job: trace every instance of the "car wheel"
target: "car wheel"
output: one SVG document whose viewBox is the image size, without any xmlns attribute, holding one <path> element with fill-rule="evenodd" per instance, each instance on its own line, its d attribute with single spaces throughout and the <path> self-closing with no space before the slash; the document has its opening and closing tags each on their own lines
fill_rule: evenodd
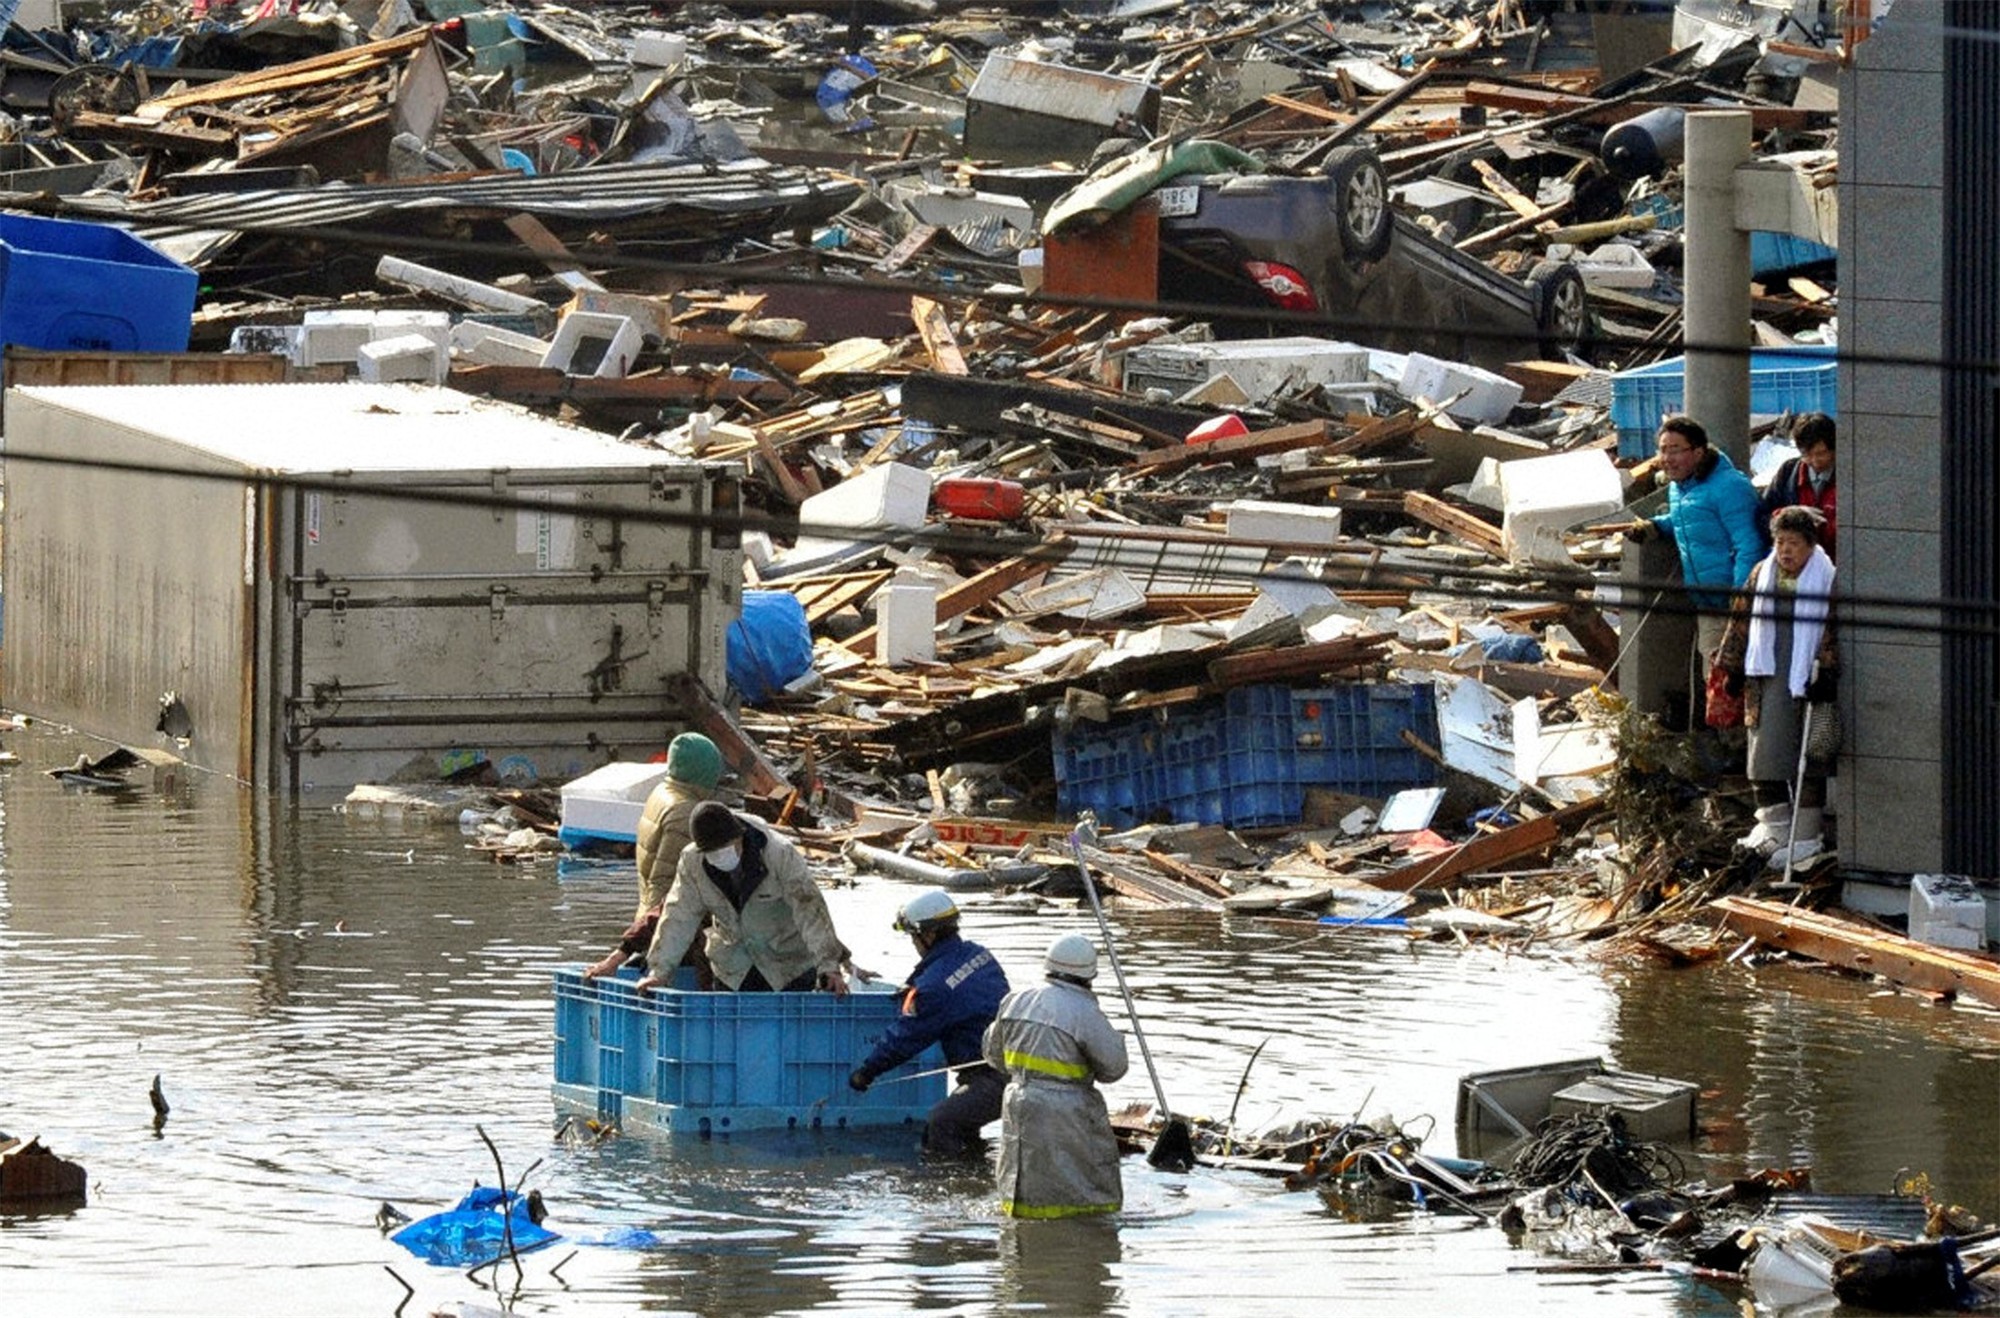
<svg viewBox="0 0 2000 1318">
<path fill-rule="evenodd" d="M 1332 152 L 1325 168 L 1334 190 L 1334 216 L 1343 251 L 1351 261 L 1376 261 L 1388 253 L 1394 228 L 1386 175 L 1378 156 L 1366 147 L 1346 146 Z"/>
<path fill-rule="evenodd" d="M 1542 349 L 1547 352 L 1581 355 L 1591 336 L 1591 318 L 1586 287 L 1579 271 L 1568 262 L 1543 262 L 1534 267 L 1527 280 L 1535 296 L 1536 322 L 1542 337 Z"/>
</svg>

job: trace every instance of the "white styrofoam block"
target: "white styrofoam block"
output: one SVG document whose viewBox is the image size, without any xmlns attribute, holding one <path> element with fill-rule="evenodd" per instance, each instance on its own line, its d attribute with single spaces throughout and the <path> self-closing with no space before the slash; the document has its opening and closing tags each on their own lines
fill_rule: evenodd
<svg viewBox="0 0 2000 1318">
<path fill-rule="evenodd" d="M 877 654 L 879 662 L 894 667 L 916 662 L 932 662 L 936 656 L 936 587 L 920 578 L 899 575 L 875 594 L 874 602 L 877 630 Z"/>
<path fill-rule="evenodd" d="M 451 325 L 451 314 L 441 311 L 411 310 L 384 310 L 373 313 L 375 317 L 370 336 L 370 342 L 419 334 L 429 339 L 442 349 L 449 348 Z"/>
<path fill-rule="evenodd" d="M 1606 243 L 1586 256 L 1573 261 L 1588 286 L 1618 289 L 1647 289 L 1653 286 L 1656 276 L 1653 266 L 1637 248 L 1628 243 Z"/>
<path fill-rule="evenodd" d="M 647 796 L 666 778 L 666 766 L 662 763 L 614 762 L 570 782 L 561 789 L 561 835 L 566 841 L 578 837 L 599 837 L 617 840 L 634 840 Z"/>
<path fill-rule="evenodd" d="M 659 69 L 669 69 L 677 66 L 687 57 L 688 41 L 685 36 L 658 30 L 641 30 L 632 34 L 629 43 L 630 59 L 633 64 Z"/>
<path fill-rule="evenodd" d="M 226 351 L 233 354 L 272 355 L 284 356 L 297 364 L 301 352 L 303 328 L 297 325 L 240 325 L 233 330 Z"/>
<path fill-rule="evenodd" d="M 1602 449 L 1588 449 L 1499 464 L 1503 546 L 1511 561 L 1567 565 L 1570 561 L 1561 536 L 1572 524 L 1621 513 L 1624 507 L 1622 481 L 1608 454 Z"/>
<path fill-rule="evenodd" d="M 442 384 L 448 372 L 448 354 L 442 347 L 421 332 L 367 342 L 358 349 L 357 375 L 360 380 L 371 383 L 406 382 Z"/>
<path fill-rule="evenodd" d="M 879 527 L 918 527 L 925 523 L 931 494 L 930 473 L 899 463 L 883 463 L 865 470 L 802 502 L 799 512 L 801 528 L 811 535 L 826 529 L 859 529 Z"/>
<path fill-rule="evenodd" d="M 361 346 L 373 337 L 374 313 L 364 310 L 321 309 L 304 312 L 301 324 L 301 346 L 299 364 L 305 366 L 356 363 Z"/>
<path fill-rule="evenodd" d="M 1419 353 L 1412 353 L 1407 356 L 1398 389 L 1407 397 L 1439 402 L 1464 393 L 1444 409 L 1457 420 L 1485 423 L 1502 421 L 1522 399 L 1523 386 L 1502 376 L 1468 364 L 1448 361 Z"/>
<path fill-rule="evenodd" d="M 472 321 L 462 321 L 450 330 L 449 346 L 455 355 L 479 364 L 506 366 L 539 366 L 551 347 L 549 342 L 500 327 Z"/>
<path fill-rule="evenodd" d="M 1370 351 L 1352 344 L 1303 336 L 1268 339 L 1196 343 L 1154 343 L 1131 349 L 1124 358 L 1125 387 L 1135 393 L 1159 387 L 1178 397 L 1222 375 L 1230 376 L 1249 401 L 1261 402 L 1280 392 L 1313 386 L 1352 385 L 1368 380 Z"/>
<path fill-rule="evenodd" d="M 1957 875 L 1919 874 L 1912 876 L 1909 901 L 1909 925 L 1911 938 L 1946 946 L 1980 948 L 1984 944 L 1987 921 L 1986 901 L 1971 880 Z M 1962 941 L 1962 935 L 1945 932 L 1955 928 L 1972 936 L 1970 944 Z M 1944 941 L 1959 937 L 1961 941 Z"/>
<path fill-rule="evenodd" d="M 1338 507 L 1317 507 L 1273 501 L 1237 500 L 1225 505 L 1225 532 L 1230 539 L 1332 547 L 1340 539 L 1341 511 Z"/>
<path fill-rule="evenodd" d="M 643 333 L 637 323 L 627 317 L 579 311 L 570 313 L 563 318 L 541 364 L 574 375 L 608 378 L 624 378 L 643 346 Z"/>
</svg>

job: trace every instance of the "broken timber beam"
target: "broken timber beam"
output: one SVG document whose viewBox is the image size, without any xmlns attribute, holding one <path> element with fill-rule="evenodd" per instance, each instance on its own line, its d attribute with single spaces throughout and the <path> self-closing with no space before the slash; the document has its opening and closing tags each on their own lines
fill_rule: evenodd
<svg viewBox="0 0 2000 1318">
<path fill-rule="evenodd" d="M 1471 840 L 1452 849 L 1380 875 L 1364 876 L 1370 886 L 1390 891 L 1408 892 L 1443 883 L 1462 875 L 1491 869 L 1536 853 L 1560 840 L 1564 834 L 1600 807 L 1595 801 L 1565 807 L 1543 816 Z"/>
<path fill-rule="evenodd" d="M 1403 497 L 1404 512 L 1422 522 L 1440 530 L 1496 558 L 1505 559 L 1501 529 L 1474 515 L 1454 507 L 1431 495 L 1417 491 L 1409 491 Z"/>
<path fill-rule="evenodd" d="M 1729 927 L 1764 944 L 1858 972 L 1880 975 L 1895 983 L 1928 992 L 1958 995 L 2000 1008 L 2000 961 L 1975 953 L 1942 948 L 1816 912 L 1751 898 L 1731 896 L 1712 901 L 1711 908 L 1722 914 Z"/>
<path fill-rule="evenodd" d="M 782 808 L 787 798 L 795 794 L 793 786 L 709 693 L 700 681 L 690 674 L 682 673 L 669 678 L 669 692 L 681 706 L 690 729 L 708 736 L 721 752 L 725 762 L 743 777 L 748 795 L 762 797 Z"/>
</svg>

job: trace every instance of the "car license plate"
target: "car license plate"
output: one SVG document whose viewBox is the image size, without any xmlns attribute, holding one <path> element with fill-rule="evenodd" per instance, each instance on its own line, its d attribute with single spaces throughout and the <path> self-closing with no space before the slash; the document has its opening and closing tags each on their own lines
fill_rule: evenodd
<svg viewBox="0 0 2000 1318">
<path fill-rule="evenodd" d="M 1160 217 L 1167 218 L 1196 215 L 1199 205 L 1200 185 L 1180 185 L 1158 188 L 1153 194 L 1158 202 Z"/>
</svg>

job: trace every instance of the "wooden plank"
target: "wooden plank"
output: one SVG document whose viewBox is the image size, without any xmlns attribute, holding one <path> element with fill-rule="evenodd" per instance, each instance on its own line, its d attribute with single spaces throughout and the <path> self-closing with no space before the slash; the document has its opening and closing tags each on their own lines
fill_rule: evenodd
<svg viewBox="0 0 2000 1318">
<path fill-rule="evenodd" d="M 1433 496 L 1417 491 L 1411 491 L 1404 494 L 1403 507 L 1407 514 L 1497 558 L 1504 557 L 1501 530 L 1475 515 L 1456 508 Z"/>
<path fill-rule="evenodd" d="M 582 272 L 584 267 L 553 232 L 539 218 L 522 211 L 503 220 L 505 227 L 551 270 L 557 273 Z"/>
<path fill-rule="evenodd" d="M 914 295 L 911 300 L 912 318 L 936 370 L 942 374 L 960 376 L 969 375 L 969 369 L 953 334 L 943 309 L 935 300 Z"/>
<path fill-rule="evenodd" d="M 1530 221 L 1536 229 L 1546 232 L 1556 226 L 1543 215 L 1543 208 L 1521 191 L 1494 166 L 1485 160 L 1473 160 L 1473 167 L 1490 190 L 1521 218 Z"/>
<path fill-rule="evenodd" d="M 1809 126 L 1814 112 L 1787 107 L 1702 105 L 1675 101 L 1617 98 L 1597 106 L 1595 98 L 1472 81 L 1465 86 L 1463 95 L 1467 103 L 1543 116 L 1580 112 L 1578 117 L 1593 121 L 1614 122 L 1639 115 L 1654 109 L 1671 106 L 1689 110 L 1727 108 L 1745 110 L 1751 114 L 1753 131 L 1762 132 L 1775 128 L 1800 129 Z"/>
<path fill-rule="evenodd" d="M 1975 953 L 1938 947 L 1817 912 L 1751 898 L 1731 896 L 1710 903 L 1732 929 L 1765 944 L 1859 972 L 1882 975 L 1895 983 L 1928 992 L 1959 995 L 2000 1008 L 2000 961 Z"/>
<path fill-rule="evenodd" d="M 1379 875 L 1367 876 L 1368 885 L 1390 891 L 1413 891 L 1479 871 L 1491 869 L 1531 855 L 1559 841 L 1567 830 L 1579 824 L 1600 807 L 1598 802 L 1584 802 L 1463 843 L 1456 848 Z"/>
<path fill-rule="evenodd" d="M 1058 534 L 1029 553 L 1003 561 L 941 593 L 936 602 L 936 621 L 939 625 L 990 602 L 999 595 L 1057 564 L 1067 556 L 1072 546 L 1066 537 Z M 844 648 L 858 655 L 869 656 L 875 654 L 879 628 L 871 626 L 842 643 Z"/>
<path fill-rule="evenodd" d="M 938 225 L 918 224 L 871 267 L 873 272 L 879 274 L 892 274 L 899 270 L 934 240 L 940 231 Z"/>
<path fill-rule="evenodd" d="M 1166 474 L 1184 469 L 1189 466 L 1252 461 L 1259 457 L 1300 449 L 1327 446 L 1331 434 L 1326 421 L 1311 421 L 1288 425 L 1200 444 L 1184 444 L 1176 448 L 1147 450 L 1133 458 L 1129 465 L 1133 470 L 1156 474 Z"/>
</svg>

